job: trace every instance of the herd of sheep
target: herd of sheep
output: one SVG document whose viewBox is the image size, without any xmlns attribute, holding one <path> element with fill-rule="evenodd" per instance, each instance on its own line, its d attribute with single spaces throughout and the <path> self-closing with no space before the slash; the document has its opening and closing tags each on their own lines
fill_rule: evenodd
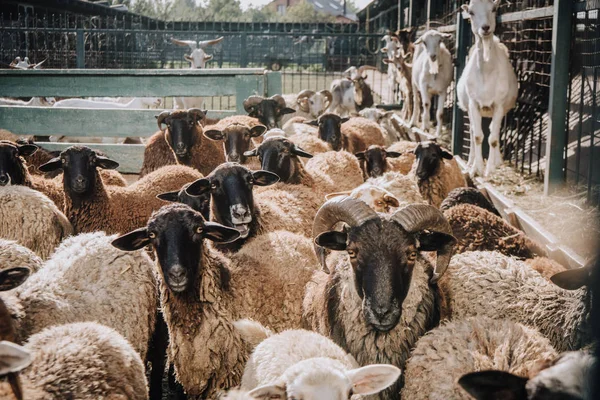
<svg viewBox="0 0 600 400">
<path fill-rule="evenodd" d="M 485 195 L 469 184 L 453 156 L 435 141 L 415 142 L 386 114 L 373 108 L 347 118 L 324 109 L 344 104 L 344 95 L 332 91 L 304 91 L 295 96 L 250 97 L 243 103 L 247 114 L 211 121 L 199 107 L 164 111 L 157 115 L 157 132 L 147 140 L 139 179 L 130 184 L 115 170 L 119 163 L 86 146 L 74 146 L 54 155 L 31 142 L 0 129 L 0 399 L 161 399 L 168 394 L 177 398 L 246 400 L 267 399 L 311 400 L 322 399 L 592 399 L 588 378 L 594 365 L 590 283 L 597 273 L 592 265 L 570 270 L 547 257 L 546 248 L 506 222 Z M 506 54 L 485 21 L 495 19 L 492 0 L 472 0 L 467 7 L 478 42 L 470 60 L 496 61 Z M 421 53 L 426 69 L 412 81 L 418 90 L 445 68 L 446 56 L 429 53 L 432 42 L 442 49 L 441 34 L 431 31 L 415 42 L 392 51 L 404 62 L 413 51 L 413 73 Z M 495 118 L 506 103 L 479 99 L 467 80 L 457 88 L 466 91 L 463 105 Z M 444 95 L 432 87 L 424 90 L 404 112 L 416 112 L 419 98 L 427 111 L 432 94 Z M 366 97 L 353 95 L 354 106 Z M 471 165 L 479 169 L 477 157 Z"/>
</svg>

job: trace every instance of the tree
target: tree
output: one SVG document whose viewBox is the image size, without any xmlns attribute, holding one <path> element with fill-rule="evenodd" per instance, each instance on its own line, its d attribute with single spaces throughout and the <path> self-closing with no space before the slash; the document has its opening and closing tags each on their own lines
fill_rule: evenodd
<svg viewBox="0 0 600 400">
<path fill-rule="evenodd" d="M 270 7 L 266 7 L 258 8 L 250 7 L 244 14 L 243 21 L 248 22 L 277 22 L 280 16 Z"/>
<path fill-rule="evenodd" d="M 241 5 L 239 0 L 209 0 L 206 5 L 203 19 L 206 21 L 240 21 L 242 18 L 242 14 Z"/>
<path fill-rule="evenodd" d="M 281 19 L 280 22 L 297 22 L 304 23 L 327 22 L 335 22 L 335 17 L 321 12 L 317 12 L 311 4 L 304 0 L 289 8 Z"/>
</svg>

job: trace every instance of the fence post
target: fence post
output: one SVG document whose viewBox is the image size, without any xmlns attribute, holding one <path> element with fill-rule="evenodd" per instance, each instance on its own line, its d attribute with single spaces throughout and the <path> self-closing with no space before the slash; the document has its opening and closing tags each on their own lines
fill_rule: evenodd
<svg viewBox="0 0 600 400">
<path fill-rule="evenodd" d="M 236 112 L 239 114 L 246 114 L 243 104 L 245 99 L 252 95 L 258 95 L 265 90 L 264 85 L 260 85 L 264 82 L 264 76 L 254 75 L 237 75 L 235 84 L 236 90 Z"/>
<path fill-rule="evenodd" d="M 85 69 L 85 50 L 84 37 L 84 33 L 82 29 L 77 29 L 76 34 L 76 58 L 77 68 L 81 69 Z"/>
<path fill-rule="evenodd" d="M 456 47 L 455 74 L 455 82 L 458 82 L 458 80 L 462 74 L 466 64 L 467 49 L 471 42 L 471 30 L 468 22 L 463 17 L 460 8 L 457 14 Z M 463 143 L 463 139 L 464 129 L 463 125 L 464 113 L 458 105 L 458 100 L 457 91 L 454 90 L 452 132 L 452 150 L 454 155 L 460 155 Z"/>
<path fill-rule="evenodd" d="M 268 97 L 272 96 L 276 94 L 282 94 L 282 72 L 266 71 L 265 74 L 265 78 L 266 82 L 264 90 L 264 97 Z"/>
<path fill-rule="evenodd" d="M 569 69 L 572 26 L 572 2 L 568 0 L 555 0 L 554 7 L 552 38 L 552 49 L 549 106 L 549 122 L 546 152 L 546 170 L 544 184 L 544 193 L 548 195 L 564 183 L 565 154 L 566 139 L 568 99 Z"/>
<path fill-rule="evenodd" d="M 414 5 L 415 0 L 409 0 L 409 6 L 408 25 L 406 26 L 411 27 L 415 26 L 416 22 L 415 13 L 416 15 L 416 10 L 415 3 Z"/>
<path fill-rule="evenodd" d="M 246 68 L 247 66 L 247 48 L 246 50 L 247 44 L 247 34 L 245 31 L 241 33 L 240 41 L 241 51 L 240 64 L 240 68 Z"/>
</svg>

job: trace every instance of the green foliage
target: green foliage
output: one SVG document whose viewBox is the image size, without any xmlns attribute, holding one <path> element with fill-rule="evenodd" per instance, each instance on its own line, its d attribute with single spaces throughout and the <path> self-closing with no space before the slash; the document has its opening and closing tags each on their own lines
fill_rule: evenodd
<svg viewBox="0 0 600 400">
<path fill-rule="evenodd" d="M 291 7 L 286 11 L 285 15 L 280 18 L 280 22 L 296 22 L 305 23 L 328 22 L 335 22 L 335 17 L 321 12 L 317 12 L 311 4 L 303 0 L 299 3 Z"/>
</svg>

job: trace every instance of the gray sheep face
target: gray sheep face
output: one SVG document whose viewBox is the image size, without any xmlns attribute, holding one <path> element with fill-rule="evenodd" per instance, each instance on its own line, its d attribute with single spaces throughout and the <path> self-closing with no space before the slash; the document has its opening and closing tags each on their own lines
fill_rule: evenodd
<svg viewBox="0 0 600 400">
<path fill-rule="evenodd" d="M 17 185 L 21 185 L 25 184 L 25 180 L 27 175 L 27 171 L 22 157 L 34 154 L 38 147 L 32 144 L 19 145 L 8 141 L 0 141 L 0 186 L 4 186 L 12 184 Z"/>
<path fill-rule="evenodd" d="M 318 134 L 320 139 L 330 144 L 334 151 L 338 151 L 342 150 L 342 138 L 341 125 L 349 120 L 349 118 L 342 118 L 337 115 L 328 113 L 320 116 L 317 120 L 307 122 L 307 124 L 318 127 Z"/>
<path fill-rule="evenodd" d="M 222 130 L 211 129 L 204 132 L 204 135 L 211 140 L 220 141 L 224 142 L 226 161 L 231 162 L 246 163 L 247 156 L 244 154 L 249 150 L 252 138 L 261 136 L 266 132 L 267 128 L 263 125 L 256 125 L 251 128 L 242 124 L 233 124 Z"/>
<path fill-rule="evenodd" d="M 51 172 L 62 168 L 64 175 L 63 181 L 65 192 L 73 199 L 87 197 L 94 193 L 96 188 L 97 168 L 110 169 L 116 169 L 119 165 L 117 162 L 99 155 L 88 147 L 72 146 L 61 152 L 59 156 L 51 160 L 39 167 L 40 171 L 45 172 Z"/>
<path fill-rule="evenodd" d="M 178 161 L 185 165 L 189 165 L 191 158 L 191 150 L 197 139 L 197 130 L 201 121 L 205 118 L 206 112 L 198 109 L 189 109 L 191 110 L 169 111 L 165 111 L 156 116 L 159 129 L 165 133 L 165 138 Z M 163 128 L 164 123 L 168 129 Z"/>
<path fill-rule="evenodd" d="M 115 239 L 112 243 L 116 248 L 126 251 L 133 251 L 151 245 L 155 252 L 162 274 L 164 281 L 171 291 L 175 293 L 189 293 L 200 288 L 200 270 L 204 238 L 219 243 L 226 243 L 236 240 L 239 236 L 239 231 L 214 223 L 205 221 L 201 214 L 182 204 L 171 204 L 163 207 L 151 216 L 147 226 L 136 230 Z M 199 251 L 191 251 L 195 248 Z"/>
<path fill-rule="evenodd" d="M 262 170 L 268 171 L 277 175 L 282 182 L 289 182 L 294 177 L 297 172 L 296 164 L 299 162 L 298 157 L 312 158 L 313 156 L 303 150 L 292 142 L 282 137 L 275 137 L 267 139 L 258 147 L 251 151 L 246 152 L 245 155 L 249 157 L 258 156 L 261 163 Z"/>
<path fill-rule="evenodd" d="M 387 171 L 387 157 L 396 158 L 402 156 L 402 153 L 390 151 L 391 152 L 386 151 L 382 146 L 372 145 L 366 151 L 357 153 L 355 155 L 358 160 L 362 162 L 363 170 L 367 176 L 373 178 L 381 176 Z"/>
<path fill-rule="evenodd" d="M 200 212 L 205 219 L 208 220 L 210 216 L 210 194 L 208 193 L 198 196 L 192 196 L 187 194 L 186 190 L 191 183 L 188 183 L 182 187 L 179 191 L 167 192 L 157 195 L 157 198 L 165 201 L 181 203 L 186 205 L 196 211 Z"/>
<path fill-rule="evenodd" d="M 249 116 L 256 118 L 269 129 L 279 128 L 282 116 L 286 114 L 295 113 L 295 109 L 287 107 L 285 101 L 281 95 L 274 95 L 269 98 L 265 98 L 258 96 L 251 96 L 244 101 L 244 107 Z"/>
<path fill-rule="evenodd" d="M 210 194 L 211 198 L 213 220 L 226 226 L 237 229 L 240 233 L 242 240 L 250 235 L 255 233 L 254 223 L 256 222 L 254 199 L 252 190 L 254 186 L 266 186 L 279 182 L 279 177 L 271 172 L 259 170 L 254 172 L 236 163 L 224 163 L 218 167 L 209 175 L 192 183 L 186 190 L 189 195 L 196 196 Z"/>
<path fill-rule="evenodd" d="M 421 180 L 426 180 L 437 173 L 443 158 L 444 159 L 453 160 L 453 155 L 443 149 L 436 142 L 421 142 L 416 147 L 414 151 L 416 158 L 417 167 L 416 170 L 416 176 Z"/>
</svg>

